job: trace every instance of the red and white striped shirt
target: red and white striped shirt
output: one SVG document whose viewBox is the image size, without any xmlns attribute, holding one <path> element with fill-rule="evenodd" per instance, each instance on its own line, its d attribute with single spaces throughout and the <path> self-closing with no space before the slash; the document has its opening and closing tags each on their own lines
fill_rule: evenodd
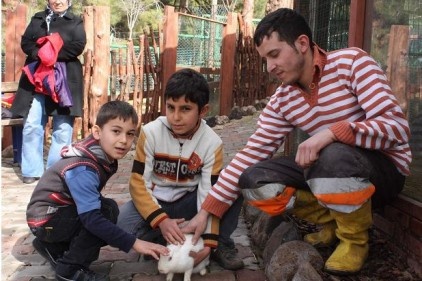
<svg viewBox="0 0 422 281">
<path fill-rule="evenodd" d="M 296 86 L 292 85 L 280 86 L 273 95 L 259 117 L 257 130 L 249 139 L 246 145 L 220 174 L 218 181 L 212 188 L 201 207 L 207 211 L 221 217 L 239 195 L 238 180 L 244 170 L 255 163 L 271 158 L 285 140 L 286 136 L 295 128 L 299 128 L 311 136 L 324 129 L 330 128 L 340 142 L 368 149 L 380 150 L 390 158 L 400 172 L 405 175 L 409 175 L 409 165 L 411 161 L 411 151 L 408 143 L 410 132 L 408 123 L 396 99 L 393 94 L 383 71 L 373 59 L 363 50 L 356 48 L 343 49 L 326 53 L 315 45 L 314 50 L 314 63 L 316 67 L 314 81 L 317 85 L 309 95 Z"/>
</svg>

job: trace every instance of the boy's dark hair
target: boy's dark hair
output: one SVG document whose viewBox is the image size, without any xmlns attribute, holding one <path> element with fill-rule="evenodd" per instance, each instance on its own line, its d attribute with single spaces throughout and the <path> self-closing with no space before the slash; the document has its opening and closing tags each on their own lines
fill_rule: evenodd
<svg viewBox="0 0 422 281">
<path fill-rule="evenodd" d="M 126 102 L 122 101 L 116 101 L 111 101 L 106 103 L 101 106 L 97 115 L 96 121 L 96 125 L 101 128 L 108 122 L 113 119 L 120 118 L 125 121 L 131 119 L 134 124 L 138 125 L 138 116 L 133 106 Z"/>
<path fill-rule="evenodd" d="M 198 104 L 199 111 L 209 102 L 210 89 L 207 82 L 203 75 L 196 71 L 191 69 L 182 69 L 175 72 L 170 78 L 167 83 L 164 95 L 165 100 L 172 98 L 173 99 L 177 99 L 185 95 L 185 99 L 191 102 Z"/>
<path fill-rule="evenodd" d="M 254 41 L 255 45 L 259 47 L 263 41 L 264 37 L 269 37 L 273 31 L 278 34 L 280 41 L 284 41 L 291 46 L 294 47 L 294 42 L 300 35 L 305 34 L 309 39 L 311 47 L 314 45 L 312 39 L 312 32 L 305 18 L 294 10 L 286 8 L 281 8 L 277 10 L 266 15 L 259 23 L 254 34 Z"/>
</svg>

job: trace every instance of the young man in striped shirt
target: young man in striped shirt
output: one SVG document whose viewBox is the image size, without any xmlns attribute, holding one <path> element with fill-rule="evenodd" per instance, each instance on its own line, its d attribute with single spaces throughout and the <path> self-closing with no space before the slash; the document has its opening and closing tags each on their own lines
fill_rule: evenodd
<svg viewBox="0 0 422 281">
<path fill-rule="evenodd" d="M 357 273 L 362 267 L 368 254 L 368 230 L 372 223 L 372 209 L 381 207 L 396 197 L 403 187 L 405 178 L 409 173 L 411 154 L 408 142 L 410 133 L 408 123 L 392 92 L 385 75 L 376 62 L 362 49 L 350 48 L 329 52 L 322 51 L 312 40 L 311 30 L 303 17 L 293 10 L 282 8 L 266 16 L 258 25 L 254 37 L 257 51 L 267 62 L 267 70 L 282 82 L 259 117 L 257 130 L 249 139 L 246 145 L 220 174 L 219 178 L 202 205 L 202 209 L 187 227 L 198 234 L 203 230 L 205 218 L 210 214 L 221 217 L 240 194 L 251 204 L 272 215 L 278 215 L 287 210 L 301 218 L 323 226 L 321 231 L 306 235 L 304 240 L 314 245 L 331 245 L 338 242 L 337 247 L 325 264 L 325 271 L 341 275 Z M 288 134 L 296 127 L 311 136 L 299 145 L 295 157 L 271 157 L 285 141 Z"/>
</svg>

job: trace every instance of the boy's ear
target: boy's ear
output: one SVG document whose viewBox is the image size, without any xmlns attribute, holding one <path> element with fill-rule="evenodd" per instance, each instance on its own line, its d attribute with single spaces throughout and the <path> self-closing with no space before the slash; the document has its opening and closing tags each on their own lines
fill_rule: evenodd
<svg viewBox="0 0 422 281">
<path fill-rule="evenodd" d="M 210 108 L 209 104 L 205 104 L 207 105 L 204 105 L 202 109 L 201 108 L 200 117 L 201 119 L 205 117 L 208 112 Z"/>
<path fill-rule="evenodd" d="M 98 125 L 94 125 L 91 129 L 92 134 L 94 138 L 94 139 L 99 140 L 100 138 L 101 129 Z"/>
</svg>

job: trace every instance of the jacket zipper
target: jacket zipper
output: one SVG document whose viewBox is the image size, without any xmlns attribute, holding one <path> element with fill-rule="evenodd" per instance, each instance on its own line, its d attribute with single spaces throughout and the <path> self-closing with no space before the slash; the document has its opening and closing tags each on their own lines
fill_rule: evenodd
<svg viewBox="0 0 422 281">
<path fill-rule="evenodd" d="M 176 183 L 178 183 L 179 173 L 181 160 L 182 150 L 183 143 L 180 143 L 179 141 L 179 157 L 177 166 L 176 179 Z"/>
</svg>

